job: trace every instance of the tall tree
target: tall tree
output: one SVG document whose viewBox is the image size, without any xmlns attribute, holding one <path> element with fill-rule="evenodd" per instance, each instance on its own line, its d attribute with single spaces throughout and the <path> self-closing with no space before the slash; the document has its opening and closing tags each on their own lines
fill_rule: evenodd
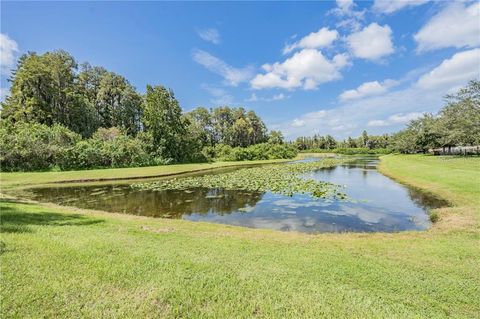
<svg viewBox="0 0 480 319">
<path fill-rule="evenodd" d="M 185 124 L 182 118 L 182 111 L 174 95 L 173 91 L 169 90 L 162 86 L 153 86 L 147 85 L 147 88 L 144 100 L 144 114 L 143 118 L 146 130 L 153 136 L 153 142 L 158 154 L 165 158 L 170 158 L 177 161 L 182 161 L 186 155 L 186 151 L 182 146 L 182 141 L 186 135 L 186 129 Z"/>
<path fill-rule="evenodd" d="M 38 55 L 34 53 L 27 53 L 20 58 L 15 71 L 12 73 L 10 94 L 3 106 L 2 118 L 10 118 L 13 122 L 22 121 L 31 121 L 43 124 L 52 125 L 56 123 L 70 127 L 71 122 L 77 120 L 71 118 L 69 111 L 73 107 L 77 107 L 79 101 L 75 98 L 74 89 L 75 71 L 77 67 L 77 63 L 71 55 L 64 51 L 47 52 L 43 55 Z"/>
<path fill-rule="evenodd" d="M 273 144 L 283 144 L 284 142 L 284 138 L 282 133 L 278 130 L 271 130 L 268 137 L 268 143 Z"/>
</svg>

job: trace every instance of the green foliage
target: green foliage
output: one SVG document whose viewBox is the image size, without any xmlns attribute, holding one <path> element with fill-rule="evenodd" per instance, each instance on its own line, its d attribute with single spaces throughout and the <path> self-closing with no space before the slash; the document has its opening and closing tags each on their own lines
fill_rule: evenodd
<svg viewBox="0 0 480 319">
<path fill-rule="evenodd" d="M 217 144 L 223 144 L 235 147 L 245 147 L 256 144 L 266 142 L 268 138 L 265 124 L 254 111 L 247 111 L 243 108 L 231 108 L 226 106 L 208 110 L 204 108 L 200 107 L 189 112 L 185 115 L 189 122 L 189 132 L 198 139 L 203 147 L 210 146 Z"/>
<path fill-rule="evenodd" d="M 374 149 L 364 148 L 337 148 L 333 149 L 312 149 L 301 151 L 303 153 L 333 153 L 346 155 L 367 154 L 388 154 L 392 152 L 391 149 L 385 148 L 378 148 Z"/>
<path fill-rule="evenodd" d="M 440 217 L 438 213 L 436 212 L 432 212 L 429 214 L 429 218 L 432 223 L 435 223 L 439 221 L 440 219 Z"/>
<path fill-rule="evenodd" d="M 378 136 L 370 135 L 365 131 L 363 131 L 361 136 L 357 138 L 348 137 L 346 140 L 340 141 L 335 140 L 332 136 L 328 135 L 324 136 L 316 135 L 312 137 L 300 137 L 296 139 L 295 144 L 298 149 L 302 151 L 307 151 L 322 152 L 319 150 L 324 150 L 337 153 L 339 149 L 373 149 L 388 148 L 390 141 L 390 136 L 386 134 Z M 362 152 L 366 154 L 371 152 Z"/>
<path fill-rule="evenodd" d="M 431 148 L 472 145 L 480 145 L 480 82 L 477 80 L 472 80 L 466 87 L 461 89 L 455 94 L 446 96 L 447 104 L 437 115 L 427 114 L 420 118 L 410 122 L 407 128 L 394 135 L 391 147 L 395 150 L 404 153 L 410 153 L 425 152 Z"/>
<path fill-rule="evenodd" d="M 114 127 L 109 129 L 100 128 L 90 139 L 79 142 L 74 147 L 70 149 L 62 164 L 60 166 L 65 169 L 78 168 L 115 167 L 126 167 L 151 165 L 155 164 L 155 160 L 147 151 L 147 146 L 140 140 L 136 138 L 132 138 L 123 133 L 117 128 Z"/>
<path fill-rule="evenodd" d="M 75 144 L 81 140 L 81 136 L 58 124 L 51 127 L 43 124 L 18 123 L 14 125 L 2 121 L 0 127 L 0 164 L 2 171 L 23 170 L 38 170 L 51 168 L 61 163 L 68 153 L 70 148 L 74 147 Z"/>
<path fill-rule="evenodd" d="M 57 168 L 64 169 L 92 168 L 103 167 L 121 167 L 155 165 L 169 163 L 161 158 L 153 156 L 149 151 L 149 144 L 143 139 L 144 135 L 134 138 L 130 137 L 115 127 L 108 129 L 101 128 L 89 139 L 82 140 L 80 135 L 73 132 L 62 126 L 57 124 L 51 127 L 43 124 L 21 122 L 14 125 L 2 121 L 0 129 L 0 164 L 3 171 L 17 171 L 44 170 Z"/>
<path fill-rule="evenodd" d="M 248 147 L 233 147 L 223 144 L 218 144 L 214 146 L 205 147 L 202 151 L 206 158 L 210 159 L 214 159 L 222 161 L 234 161 L 257 160 L 285 159 L 294 158 L 297 154 L 297 150 L 292 145 L 282 144 L 261 143 L 261 144 L 252 145 Z"/>
<path fill-rule="evenodd" d="M 140 130 L 141 105 L 142 101 L 140 96 L 124 77 L 108 71 L 99 67 L 92 67 L 88 64 L 82 64 L 82 70 L 78 72 L 77 61 L 68 53 L 61 50 L 38 55 L 34 53 L 25 54 L 19 60 L 16 70 L 12 73 L 10 94 L 3 105 L 2 118 L 14 122 L 32 122 L 49 125 L 60 124 L 80 134 L 84 137 L 88 137 L 100 127 L 111 127 L 116 126 L 133 135 Z"/>
<path fill-rule="evenodd" d="M 282 133 L 280 132 L 282 131 L 274 130 L 270 131 L 270 132 L 268 136 L 268 143 L 273 144 L 283 144 L 284 142 L 284 138 Z"/>
<path fill-rule="evenodd" d="M 147 91 L 145 96 L 144 109 L 144 115 L 143 119 L 146 129 L 152 134 L 153 140 L 153 144 L 156 154 L 164 158 L 170 158 L 175 161 L 182 161 L 186 158 L 185 149 L 181 147 L 183 141 L 187 134 L 185 122 L 182 117 L 182 111 L 174 95 L 173 91 L 169 90 L 162 86 L 153 86 L 147 85 Z"/>
<path fill-rule="evenodd" d="M 139 189 L 168 190 L 172 189 L 177 190 L 189 189 L 193 187 L 216 188 L 235 190 L 264 191 L 269 191 L 290 196 L 296 193 L 308 194 L 316 198 L 336 198 L 345 199 L 346 195 L 340 190 L 340 186 L 334 184 L 302 178 L 299 175 L 307 172 L 326 167 L 334 166 L 344 161 L 336 159 L 326 159 L 319 161 L 286 165 L 273 165 L 261 167 L 246 168 L 223 174 L 217 174 L 192 177 L 177 178 L 150 183 L 137 183 L 132 185 L 133 188 Z M 235 148 L 241 150 L 245 150 L 245 148 Z"/>
</svg>

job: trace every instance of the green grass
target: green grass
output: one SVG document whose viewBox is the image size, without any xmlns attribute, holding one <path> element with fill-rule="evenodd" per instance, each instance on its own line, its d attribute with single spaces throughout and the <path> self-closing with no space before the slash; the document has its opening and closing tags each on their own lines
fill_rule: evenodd
<svg viewBox="0 0 480 319">
<path fill-rule="evenodd" d="M 429 186 L 433 192 L 443 195 L 457 206 L 436 210 L 441 219 L 428 231 L 391 234 L 335 234 L 311 235 L 251 229 L 220 225 L 112 214 L 29 203 L 1 202 L 2 243 L 1 247 L 1 318 L 43 317 L 140 318 L 146 317 L 233 318 L 298 318 L 302 317 L 319 318 L 478 318 L 480 313 L 480 237 L 477 202 L 480 193 L 475 187 L 478 181 L 478 159 L 444 159 L 421 156 L 390 156 L 382 158 L 382 171 L 418 187 Z"/>
<path fill-rule="evenodd" d="M 40 185 L 54 183 L 78 182 L 87 181 L 92 182 L 104 180 L 114 180 L 132 178 L 142 178 L 157 177 L 180 174 L 237 166 L 263 164 L 291 161 L 291 159 L 287 160 L 269 160 L 247 161 L 220 162 L 204 163 L 179 164 L 143 167 L 101 169 L 51 172 L 11 172 L 7 173 L 3 172 L 0 175 L 0 180 L 1 184 L 4 189 L 15 188 L 27 186 Z"/>
<path fill-rule="evenodd" d="M 453 203 L 459 206 L 480 206 L 480 157 L 429 156 L 419 155 L 400 156 L 390 155 L 383 157 L 379 170 L 399 180 L 420 188 L 425 189 L 449 200 Z"/>
</svg>

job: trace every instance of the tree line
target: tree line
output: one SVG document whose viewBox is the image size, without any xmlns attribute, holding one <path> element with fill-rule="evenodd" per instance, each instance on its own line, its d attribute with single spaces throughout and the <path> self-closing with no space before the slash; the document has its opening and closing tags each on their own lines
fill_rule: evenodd
<svg viewBox="0 0 480 319">
<path fill-rule="evenodd" d="M 264 151 L 262 157 L 275 158 L 297 154 L 291 146 L 284 144 L 281 133 L 274 131 L 269 133 L 262 119 L 253 111 L 247 111 L 243 108 L 222 107 L 213 109 L 200 107 L 186 113 L 182 109 L 172 90 L 160 85 L 147 85 L 145 94 L 141 94 L 122 76 L 98 66 L 92 66 L 88 63 L 79 64 L 68 52 L 61 50 L 40 55 L 32 52 L 23 55 L 12 72 L 10 92 L 2 105 L 0 125 L 0 163 L 2 170 L 33 170 L 55 168 L 65 169 L 78 168 L 138 166 L 174 162 L 196 162 L 209 160 L 218 153 L 225 160 L 236 160 L 240 158 L 255 159 L 261 155 L 256 151 L 248 151 L 248 147 L 260 144 Z M 241 152 L 236 148 L 247 148 Z"/>
<path fill-rule="evenodd" d="M 405 129 L 393 134 L 370 135 L 364 130 L 361 136 L 354 138 L 350 137 L 339 141 L 328 135 L 324 136 L 316 135 L 309 137 L 299 137 L 292 143 L 301 151 L 323 151 L 334 150 L 338 153 L 385 153 L 389 152 L 412 153 L 426 153 L 429 149 L 440 148 L 446 148 L 456 146 L 471 146 L 480 145 L 480 81 L 474 79 L 457 92 L 445 96 L 445 106 L 436 114 L 425 113 L 420 118 L 410 121 Z"/>
<path fill-rule="evenodd" d="M 425 152 L 430 148 L 480 144 L 480 82 L 474 79 L 456 93 L 445 96 L 446 106 L 437 114 L 424 114 L 421 118 L 411 121 L 406 128 L 394 134 L 369 135 L 365 130 L 360 137 L 337 140 L 329 135 L 324 136 L 300 137 L 292 142 L 285 142 L 280 131 L 268 131 L 264 122 L 254 111 L 248 111 L 241 107 L 233 108 L 228 106 L 211 109 L 199 107 L 189 112 L 183 111 L 173 91 L 160 85 L 147 85 L 145 93 L 141 94 L 122 76 L 98 66 L 92 66 L 88 63 L 79 64 L 68 52 L 61 50 L 40 55 L 30 52 L 20 58 L 9 80 L 11 84 L 10 91 L 2 106 L 0 121 L 0 169 L 5 170 L 24 170 L 61 169 L 155 165 L 174 162 L 200 162 L 214 159 L 227 160 L 242 160 L 292 158 L 299 151 L 319 151 L 334 150 L 339 153 L 383 153 L 395 151 L 405 153 Z"/>
</svg>

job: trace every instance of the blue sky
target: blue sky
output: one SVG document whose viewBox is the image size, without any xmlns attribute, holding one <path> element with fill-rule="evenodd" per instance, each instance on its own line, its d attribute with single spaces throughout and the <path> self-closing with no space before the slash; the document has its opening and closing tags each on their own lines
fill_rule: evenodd
<svg viewBox="0 0 480 319">
<path fill-rule="evenodd" d="M 173 89 L 183 108 L 189 110 L 198 106 L 213 107 L 222 105 L 243 106 L 260 114 L 270 129 L 279 129 L 290 139 L 300 135 L 331 134 L 338 138 L 359 135 L 364 128 L 371 133 L 394 132 L 422 113 L 439 111 L 443 103 L 442 96 L 457 89 L 471 79 L 480 77 L 480 2 L 427 1 L 423 0 L 397 1 L 345 1 L 295 2 L 52 2 L 1 2 L 1 77 L 2 99 L 7 93 L 9 71 L 21 54 L 30 51 L 41 53 L 57 49 L 66 49 L 79 61 L 103 66 L 126 77 L 142 93 L 147 84 L 161 84 Z"/>
</svg>

